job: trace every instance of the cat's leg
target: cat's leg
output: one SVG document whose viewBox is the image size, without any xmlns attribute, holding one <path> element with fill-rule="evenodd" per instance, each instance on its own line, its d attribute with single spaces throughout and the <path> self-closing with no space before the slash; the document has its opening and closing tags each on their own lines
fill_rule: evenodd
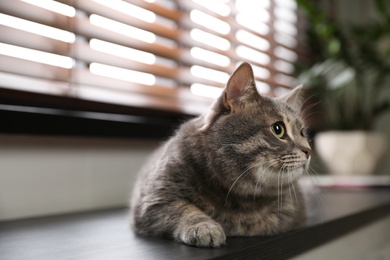
<svg viewBox="0 0 390 260">
<path fill-rule="evenodd" d="M 190 204 L 182 206 L 183 213 L 174 231 L 174 238 L 179 241 L 183 242 L 186 244 L 199 247 L 219 247 L 225 244 L 226 238 L 225 233 L 221 225 L 216 222 L 195 206 Z"/>
<path fill-rule="evenodd" d="M 139 201 L 135 204 L 131 213 L 133 227 L 138 234 L 145 235 L 161 235 L 172 236 L 175 240 L 189 245 L 201 247 L 218 247 L 224 244 L 226 239 L 225 233 L 221 225 L 214 221 L 196 206 L 183 201 L 178 201 L 164 202 L 158 201 L 154 203 L 147 203 L 154 200 L 152 198 L 144 201 Z"/>
</svg>

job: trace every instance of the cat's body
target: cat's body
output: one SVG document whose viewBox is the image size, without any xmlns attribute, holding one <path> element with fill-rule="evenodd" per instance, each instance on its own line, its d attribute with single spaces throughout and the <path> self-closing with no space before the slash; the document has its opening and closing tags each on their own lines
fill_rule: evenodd
<svg viewBox="0 0 390 260">
<path fill-rule="evenodd" d="M 310 148 L 302 132 L 303 124 L 299 116 L 300 105 L 297 105 L 298 93 L 293 93 L 281 100 L 276 100 L 260 96 L 254 84 L 253 73 L 249 64 L 245 63 L 238 68 L 229 81 L 223 95 L 217 100 L 208 114 L 189 121 L 183 124 L 172 138 L 159 149 L 143 169 L 135 186 L 131 206 L 131 221 L 136 232 L 143 235 L 167 236 L 190 245 L 217 247 L 225 243 L 226 236 L 274 235 L 298 227 L 304 220 L 303 201 L 296 181 L 304 172 L 310 153 Z"/>
</svg>

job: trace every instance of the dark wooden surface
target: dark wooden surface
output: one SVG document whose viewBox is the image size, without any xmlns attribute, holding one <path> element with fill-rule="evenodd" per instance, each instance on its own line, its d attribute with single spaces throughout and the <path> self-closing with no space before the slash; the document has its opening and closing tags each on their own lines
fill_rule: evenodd
<svg viewBox="0 0 390 260">
<path fill-rule="evenodd" d="M 145 238 L 136 236 L 128 226 L 127 209 L 117 209 L 16 221 L 0 222 L 0 259 L 16 259 L 20 260 L 27 259 L 132 259 L 243 259 L 285 259 L 314 248 L 331 240 L 339 237 L 383 217 L 388 217 L 390 213 L 390 190 L 383 190 L 357 191 L 325 191 L 317 192 L 311 195 L 310 218 L 306 227 L 282 235 L 270 237 L 228 238 L 226 246 L 216 249 L 206 249 L 191 247 L 172 241 L 160 238 Z"/>
</svg>

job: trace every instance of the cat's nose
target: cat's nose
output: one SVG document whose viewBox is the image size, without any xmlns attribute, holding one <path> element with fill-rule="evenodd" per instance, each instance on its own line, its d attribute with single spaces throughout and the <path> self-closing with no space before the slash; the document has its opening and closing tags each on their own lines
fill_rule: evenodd
<svg viewBox="0 0 390 260">
<path fill-rule="evenodd" d="M 305 153 L 307 159 L 310 157 L 311 153 L 312 152 L 310 148 L 304 147 L 302 149 L 301 147 L 301 151 L 304 153 Z"/>
</svg>

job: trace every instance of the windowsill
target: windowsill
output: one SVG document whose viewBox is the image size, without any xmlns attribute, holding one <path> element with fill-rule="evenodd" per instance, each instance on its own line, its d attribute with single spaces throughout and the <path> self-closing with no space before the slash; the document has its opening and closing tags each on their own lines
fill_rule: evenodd
<svg viewBox="0 0 390 260">
<path fill-rule="evenodd" d="M 304 228 L 277 236 L 265 237 L 228 238 L 226 246 L 216 249 L 202 249 L 188 246 L 168 240 L 159 238 L 145 238 L 136 236 L 129 228 L 126 209 L 117 209 L 93 212 L 6 222 L 0 222 L 0 259 L 65 259 L 69 257 L 77 259 L 187 259 L 283 259 L 292 257 L 342 236 L 367 224 L 372 223 L 390 214 L 390 191 L 383 189 L 378 190 L 346 191 L 322 191 L 311 196 L 313 200 L 310 209 L 310 219 Z"/>
<path fill-rule="evenodd" d="M 80 100 L 64 97 L 30 93 L 26 93 L 19 91 L 1 89 L 0 94 L 0 115 L 4 122 L 0 129 L 0 133 L 13 134 L 65 135 L 76 136 L 118 137 L 147 138 L 165 138 L 171 135 L 174 130 L 183 120 L 193 117 L 195 115 L 179 112 L 149 108 L 143 108 Z"/>
<path fill-rule="evenodd" d="M 28 134 L 49 135 L 82 136 L 111 137 L 152 138 L 164 138 L 170 135 L 178 124 L 180 117 L 174 118 L 168 118 L 120 114 L 113 114 L 96 112 L 63 110 L 33 107 L 0 105 L 0 116 L 5 123 L 0 127 L 0 132 L 4 134 Z"/>
</svg>

